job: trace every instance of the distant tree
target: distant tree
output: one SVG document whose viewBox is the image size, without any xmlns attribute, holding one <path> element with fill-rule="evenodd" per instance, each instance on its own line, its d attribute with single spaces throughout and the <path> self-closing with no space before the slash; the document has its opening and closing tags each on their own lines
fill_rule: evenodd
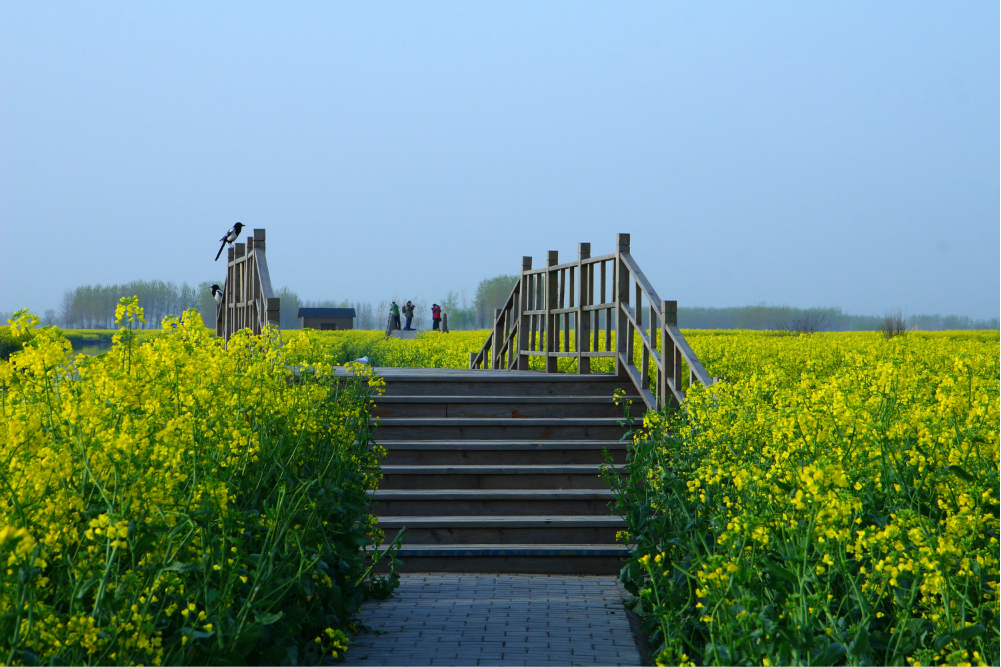
<svg viewBox="0 0 1001 667">
<path fill-rule="evenodd" d="M 907 322 L 901 310 L 894 311 L 889 309 L 884 316 L 880 330 L 887 339 L 897 336 L 905 336 L 907 332 Z"/>
<path fill-rule="evenodd" d="M 474 300 L 474 306 L 477 314 L 478 324 L 481 328 L 492 326 L 494 310 L 504 306 L 519 276 L 515 275 L 500 275 L 493 278 L 485 279 L 479 283 Z"/>
<path fill-rule="evenodd" d="M 274 292 L 274 296 L 280 299 L 280 329 L 297 329 L 301 328 L 301 322 L 298 317 L 298 309 L 304 305 L 297 293 L 293 291 L 288 287 L 284 287 Z"/>
<path fill-rule="evenodd" d="M 203 281 L 197 286 L 196 298 L 197 308 L 201 314 L 202 320 L 207 328 L 215 329 L 216 323 L 217 304 L 212 295 L 211 288 L 212 284 L 218 284 L 213 281 Z"/>
<path fill-rule="evenodd" d="M 57 323 L 57 317 L 55 309 L 49 309 L 45 311 L 45 313 L 41 323 L 44 325 L 53 325 Z"/>
<path fill-rule="evenodd" d="M 792 319 L 791 330 L 798 333 L 810 334 L 823 331 L 829 326 L 828 319 L 829 314 L 825 309 L 815 308 L 814 309 L 800 310 L 792 315 Z"/>
<path fill-rule="evenodd" d="M 466 296 L 464 289 L 461 298 L 456 292 L 450 291 L 440 305 L 441 305 L 443 313 L 448 315 L 449 328 L 456 330 L 466 330 L 475 328 L 477 320 L 477 314 L 475 309 L 471 307 Z"/>
</svg>

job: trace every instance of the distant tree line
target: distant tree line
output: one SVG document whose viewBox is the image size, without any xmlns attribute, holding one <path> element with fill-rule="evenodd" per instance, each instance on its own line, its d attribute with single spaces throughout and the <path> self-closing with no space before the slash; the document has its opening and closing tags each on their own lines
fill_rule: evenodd
<svg viewBox="0 0 1001 667">
<path fill-rule="evenodd" d="M 737 329 L 821 331 L 880 331 L 884 325 L 885 315 L 855 315 L 844 313 L 841 308 L 811 308 L 805 309 L 760 303 L 756 305 L 724 308 L 678 307 L 679 327 L 697 329 Z M 921 315 L 903 316 L 909 329 L 926 330 L 950 330 L 999 329 L 999 318 L 975 319 L 963 316 Z"/>
<path fill-rule="evenodd" d="M 114 329 L 114 310 L 121 296 L 138 296 L 146 314 L 146 328 L 158 328 L 163 317 L 193 308 L 198 310 L 207 326 L 214 327 L 216 307 L 210 291 L 211 282 L 205 280 L 196 287 L 157 280 L 139 281 L 113 285 L 85 285 L 66 291 L 58 310 L 48 309 L 41 318 L 43 324 L 57 324 L 65 328 Z M 732 329 L 812 331 L 879 331 L 884 328 L 886 315 L 854 315 L 843 312 L 841 308 L 799 308 L 761 303 L 756 305 L 720 308 L 678 306 L 679 327 L 695 329 Z M 355 329 L 381 329 L 385 328 L 391 300 L 403 305 L 409 299 L 415 304 L 415 326 L 429 329 L 431 300 L 414 295 L 383 300 L 375 306 L 371 303 L 344 299 L 304 301 L 290 288 L 284 287 L 274 293 L 281 301 L 280 327 L 284 329 L 299 329 L 298 311 L 300 307 L 337 307 L 354 308 L 356 312 Z M 490 328 L 494 309 L 503 307 L 519 276 L 502 275 L 480 281 L 472 301 L 462 292 L 449 291 L 441 301 L 436 301 L 448 315 L 450 328 L 456 330 Z M 901 316 L 908 329 L 939 330 L 999 329 L 999 318 L 975 319 L 967 316 L 918 315 Z M 0 325 L 4 325 L 12 313 L 0 313 Z"/>
<path fill-rule="evenodd" d="M 138 296 L 145 313 L 145 328 L 159 328 L 161 320 L 168 314 L 178 315 L 191 308 L 198 309 L 206 325 L 213 325 L 215 316 L 215 304 L 210 291 L 211 282 L 202 282 L 195 288 L 186 283 L 179 284 L 158 280 L 145 281 L 139 280 L 121 284 L 107 285 L 84 285 L 65 292 L 57 311 L 46 311 L 44 322 L 48 320 L 65 328 L 96 329 L 110 329 L 115 327 L 114 316 L 116 307 L 122 296 Z"/>
</svg>

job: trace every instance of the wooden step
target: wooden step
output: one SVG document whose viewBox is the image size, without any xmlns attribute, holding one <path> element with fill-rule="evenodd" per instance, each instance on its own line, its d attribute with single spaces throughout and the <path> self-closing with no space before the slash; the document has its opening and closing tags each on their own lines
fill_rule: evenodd
<svg viewBox="0 0 1001 667">
<path fill-rule="evenodd" d="M 573 575 L 578 574 L 618 574 L 629 554 L 629 546 L 616 544 L 581 545 L 525 544 L 484 544 L 442 545 L 404 545 L 398 553 L 398 572 L 469 572 L 492 573 L 528 573 Z M 380 571 L 388 569 L 384 564 Z"/>
<path fill-rule="evenodd" d="M 620 424 L 621 418 L 606 418 L 451 418 L 447 419 L 425 418 L 388 418 L 380 420 L 374 435 L 377 442 L 381 439 L 397 440 L 412 439 L 558 439 L 619 439 L 629 430 Z"/>
<path fill-rule="evenodd" d="M 379 485 L 379 489 L 602 489 L 608 487 L 600 475 L 601 466 L 592 464 L 575 465 L 472 465 L 442 466 L 436 465 L 420 466 L 406 465 L 402 466 L 382 465 L 383 478 Z M 624 465 L 613 465 L 616 470 L 623 471 Z"/>
<path fill-rule="evenodd" d="M 473 464 L 485 465 L 568 464 L 599 464 L 605 462 L 604 451 L 609 451 L 615 463 L 624 463 L 627 449 L 627 442 L 615 440 L 379 440 L 377 444 L 388 450 L 382 465 L 450 465 Z"/>
<path fill-rule="evenodd" d="M 374 413 L 377 417 L 390 418 L 417 417 L 442 419 L 455 417 L 480 418 L 577 417 L 600 417 L 623 418 L 623 407 L 615 404 L 612 396 L 412 396 L 384 396 L 376 398 Z"/>
<path fill-rule="evenodd" d="M 386 394 L 375 398 L 375 444 L 387 449 L 378 490 L 372 492 L 373 510 L 388 542 L 405 528 L 400 557 L 400 571 L 479 572 L 526 572 L 574 574 L 618 573 L 629 549 L 616 543 L 616 534 L 625 527 L 623 518 L 610 515 L 614 497 L 600 474 L 608 452 L 614 470 L 623 472 L 628 443 L 622 440 L 630 427 L 625 423 L 624 409 L 613 401 L 613 393 L 620 388 L 635 401 L 639 399 L 629 380 L 612 375 L 549 375 L 537 372 L 476 371 L 441 369 L 377 369 L 386 381 Z"/>
<path fill-rule="evenodd" d="M 403 540 L 404 545 L 428 544 L 614 544 L 617 532 L 624 529 L 626 524 L 621 516 L 514 516 L 510 515 L 494 516 L 447 516 L 378 516 L 378 525 L 385 533 L 386 542 L 392 540 L 400 529 L 407 528 Z"/>
<path fill-rule="evenodd" d="M 430 396 L 434 395 L 445 396 L 465 395 L 472 396 L 590 396 L 611 397 L 616 389 L 622 389 L 628 396 L 639 397 L 629 379 L 609 374 L 578 375 L 574 374 L 548 374 L 530 371 L 476 371 L 449 369 L 398 369 L 380 368 L 376 370 L 386 379 L 385 396 Z"/>
<path fill-rule="evenodd" d="M 610 515 L 610 505 L 615 499 L 614 493 L 609 489 L 559 490 L 511 489 L 486 490 L 482 489 L 447 490 L 427 489 L 380 489 L 369 494 L 375 502 L 374 513 L 381 516 L 440 516 L 452 514 L 475 516 L 507 515 L 512 516 L 553 515 Z"/>
</svg>

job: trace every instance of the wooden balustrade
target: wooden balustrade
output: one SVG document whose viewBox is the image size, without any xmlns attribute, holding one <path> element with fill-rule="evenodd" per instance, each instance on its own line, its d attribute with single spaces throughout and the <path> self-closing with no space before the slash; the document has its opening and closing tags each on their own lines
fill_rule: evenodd
<svg viewBox="0 0 1001 667">
<path fill-rule="evenodd" d="M 228 340 L 233 333 L 241 329 L 248 328 L 258 335 L 267 325 L 278 326 L 280 321 L 280 300 L 273 295 L 266 257 L 265 229 L 254 229 L 253 234 L 246 237 L 246 243 L 235 243 L 233 247 L 228 248 L 227 275 L 223 289 L 223 302 L 216 307 L 216 334 Z"/>
<path fill-rule="evenodd" d="M 677 327 L 677 302 L 662 301 L 630 254 L 630 235 L 618 234 L 616 253 L 591 257 L 589 243 L 579 243 L 577 261 L 560 264 L 557 251 L 549 251 L 545 268 L 532 269 L 532 257 L 523 257 L 521 274 L 504 306 L 495 311 L 492 330 L 480 352 L 470 354 L 470 369 L 528 370 L 530 357 L 544 357 L 545 373 L 557 373 L 560 358 L 574 358 L 578 374 L 590 374 L 592 358 L 613 357 L 617 374 L 631 379 L 650 409 L 678 405 L 684 398 L 683 367 L 688 366 L 688 383 L 714 384 L 716 380 L 708 374 Z"/>
</svg>

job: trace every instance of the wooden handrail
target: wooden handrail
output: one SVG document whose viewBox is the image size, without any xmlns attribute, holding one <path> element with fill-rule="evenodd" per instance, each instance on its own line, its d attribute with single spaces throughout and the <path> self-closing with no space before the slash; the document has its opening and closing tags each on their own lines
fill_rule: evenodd
<svg viewBox="0 0 1001 667">
<path fill-rule="evenodd" d="M 228 340 L 238 330 L 248 328 L 255 334 L 260 334 L 265 326 L 280 326 L 280 299 L 274 297 L 266 258 L 266 229 L 254 229 L 253 234 L 246 237 L 246 243 L 238 243 L 228 249 L 227 260 L 227 274 L 223 290 L 223 301 L 216 308 L 216 334 Z"/>
<path fill-rule="evenodd" d="M 708 373 L 677 326 L 677 301 L 662 301 L 630 253 L 629 234 L 618 234 L 616 253 L 590 257 L 590 244 L 580 243 L 577 262 L 559 263 L 557 251 L 549 251 L 545 268 L 532 269 L 532 257 L 524 257 L 520 275 L 503 307 L 495 311 L 492 329 L 479 353 L 470 353 L 470 368 L 528 370 L 530 357 L 545 358 L 545 372 L 558 373 L 558 358 L 577 358 L 577 373 L 589 374 L 591 358 L 610 357 L 615 358 L 615 372 L 633 382 L 649 409 L 678 405 L 684 400 L 682 367 L 688 365 L 688 383 L 714 384 L 717 380 Z M 614 350 L 611 345 L 613 330 L 616 338 Z"/>
</svg>

